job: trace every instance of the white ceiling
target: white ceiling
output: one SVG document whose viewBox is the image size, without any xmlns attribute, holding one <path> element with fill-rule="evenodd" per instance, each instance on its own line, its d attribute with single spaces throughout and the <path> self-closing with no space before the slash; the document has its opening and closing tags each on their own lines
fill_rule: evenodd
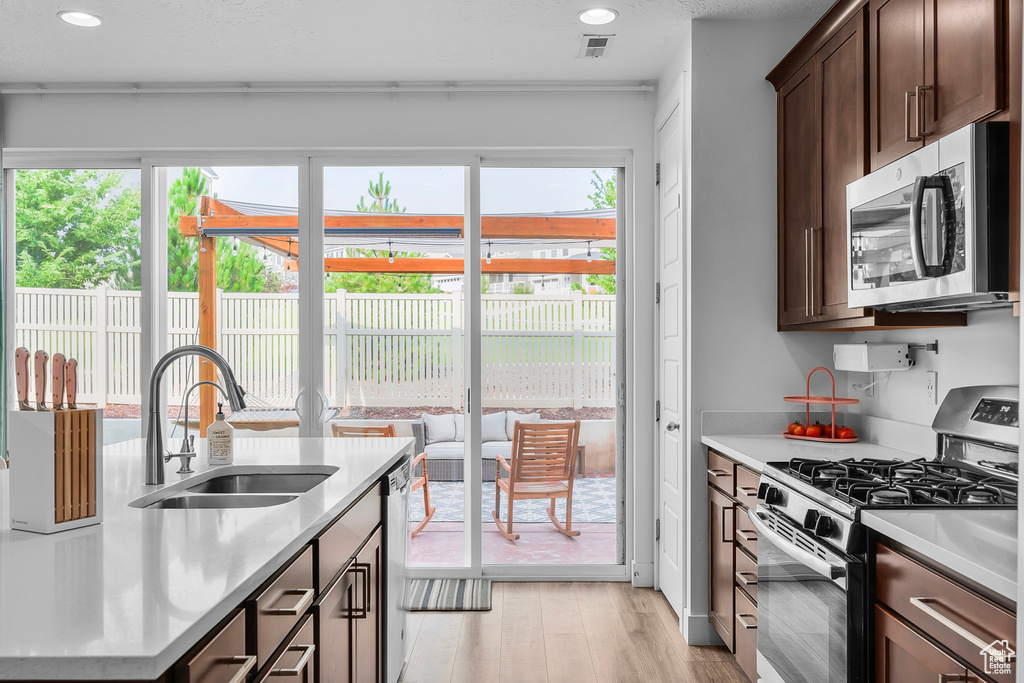
<svg viewBox="0 0 1024 683">
<path fill-rule="evenodd" d="M 694 17 L 757 18 L 822 14 L 833 0 L 373 0 L 358 2 L 350 0 L 0 0 L 0 83 L 176 83 L 572 81 L 627 81 L 656 79 L 678 51 L 683 22 Z M 618 36 L 607 59 L 576 59 L 583 33 L 606 33 Z M 580 10 L 606 3 L 620 12 L 620 18 L 607 27 L 586 27 L 575 17 Z M 97 29 L 76 28 L 59 21 L 56 12 L 66 9 L 84 10 L 100 15 L 105 23 Z"/>
</svg>

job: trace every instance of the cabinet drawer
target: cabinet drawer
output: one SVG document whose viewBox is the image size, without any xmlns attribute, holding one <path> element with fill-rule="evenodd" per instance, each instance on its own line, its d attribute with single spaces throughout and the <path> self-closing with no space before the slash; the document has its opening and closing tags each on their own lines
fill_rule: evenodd
<svg viewBox="0 0 1024 683">
<path fill-rule="evenodd" d="M 735 497 L 740 504 L 750 509 L 755 508 L 759 501 L 757 497 L 760 475 L 754 471 L 741 465 L 737 465 L 735 472 Z"/>
<path fill-rule="evenodd" d="M 757 548 L 758 534 L 754 526 L 747 516 L 746 510 L 738 509 L 734 517 L 735 521 L 734 534 L 736 543 L 748 551 L 753 557 L 757 557 Z"/>
<path fill-rule="evenodd" d="M 735 472 L 735 463 L 727 458 L 709 449 L 708 454 L 708 482 L 729 495 L 733 495 L 734 491 Z"/>
<path fill-rule="evenodd" d="M 246 626 L 244 610 L 238 609 L 226 625 L 214 633 L 208 643 L 197 651 L 185 657 L 175 668 L 174 680 L 178 683 L 230 683 L 234 681 L 244 681 L 247 674 L 255 668 L 257 658 L 246 653 Z"/>
<path fill-rule="evenodd" d="M 752 558 L 743 548 L 738 545 L 734 549 L 735 557 L 734 565 L 736 585 L 746 592 L 751 599 L 756 603 L 757 599 L 757 591 L 758 571 L 756 558 Z"/>
<path fill-rule="evenodd" d="M 258 659 L 257 666 L 262 668 L 314 601 L 315 593 L 313 582 L 313 556 L 312 547 L 308 547 L 261 591 L 247 601 L 246 606 L 249 616 L 250 631 Z"/>
<path fill-rule="evenodd" d="M 256 678 L 253 683 L 262 683 L 268 680 L 277 680 L 283 677 L 296 683 L 315 683 L 314 664 L 315 645 L 314 620 L 311 615 L 306 615 L 292 638 L 271 658 L 270 662 L 262 672 Z"/>
<path fill-rule="evenodd" d="M 370 536 L 381 521 L 381 490 L 379 483 L 369 489 L 366 494 L 350 507 L 327 529 L 315 541 L 317 575 L 316 580 L 317 592 L 323 592 L 358 549 L 365 539 Z"/>
<path fill-rule="evenodd" d="M 910 558 L 879 543 L 876 548 L 876 591 L 878 601 L 885 604 L 919 629 L 978 670 L 984 670 L 984 656 L 980 651 L 996 640 L 1007 640 L 1011 649 L 1016 650 L 1016 619 L 1015 615 Z M 994 681 L 1010 683 L 1015 680 L 1012 674 L 991 676 Z"/>
<path fill-rule="evenodd" d="M 757 642 L 757 607 L 744 592 L 738 586 L 735 590 L 735 656 L 738 664 L 751 681 L 758 681 L 756 662 Z"/>
</svg>

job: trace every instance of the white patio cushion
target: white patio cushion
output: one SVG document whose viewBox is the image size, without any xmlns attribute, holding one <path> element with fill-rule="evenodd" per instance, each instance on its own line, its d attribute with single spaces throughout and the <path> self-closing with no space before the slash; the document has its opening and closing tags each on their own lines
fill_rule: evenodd
<svg viewBox="0 0 1024 683">
<path fill-rule="evenodd" d="M 428 454 L 428 458 L 443 459 L 463 459 L 465 452 L 465 444 L 458 442 L 435 442 L 426 446 L 424 451 Z"/>
<path fill-rule="evenodd" d="M 481 439 L 483 442 L 500 441 L 507 441 L 506 426 L 506 412 L 500 412 L 482 416 L 481 421 Z"/>
<path fill-rule="evenodd" d="M 452 442 L 456 441 L 456 424 L 454 415 L 449 414 L 445 415 L 435 415 L 423 414 L 422 417 L 425 427 L 425 438 L 426 444 L 430 444 L 438 442 Z"/>
<path fill-rule="evenodd" d="M 522 414 L 517 413 L 514 411 L 508 411 L 506 421 L 506 430 L 508 441 L 513 439 L 515 423 L 518 421 L 524 423 L 540 423 L 540 413 Z"/>
<path fill-rule="evenodd" d="M 461 442 L 465 442 L 465 418 L 464 414 L 457 414 L 455 417 L 455 441 Z"/>
<path fill-rule="evenodd" d="M 507 441 L 495 441 L 482 444 L 482 459 L 494 459 L 497 454 L 505 457 L 507 461 L 511 457 L 512 443 Z"/>
</svg>

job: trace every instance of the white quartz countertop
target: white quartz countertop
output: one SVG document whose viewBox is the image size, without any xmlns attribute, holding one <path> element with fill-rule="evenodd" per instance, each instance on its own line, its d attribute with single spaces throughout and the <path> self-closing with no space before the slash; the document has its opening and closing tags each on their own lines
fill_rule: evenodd
<svg viewBox="0 0 1024 683">
<path fill-rule="evenodd" d="M 861 522 L 885 536 L 976 582 L 989 588 L 1016 604 L 1017 598 L 1017 510 L 978 510 L 874 510 L 861 512 Z"/>
<path fill-rule="evenodd" d="M 766 462 L 785 461 L 795 458 L 838 460 L 846 458 L 866 458 L 889 459 L 897 458 L 908 460 L 920 457 L 914 454 L 870 443 L 860 441 L 834 444 L 823 442 L 800 441 L 786 438 L 781 435 L 756 435 L 702 436 L 702 443 L 760 473 Z"/>
<path fill-rule="evenodd" d="M 9 471 L 0 471 L 0 679 L 156 679 L 173 664 L 406 453 L 413 440 L 406 438 L 350 439 L 299 438 L 237 438 L 234 465 L 334 465 L 341 469 L 317 487 L 284 505 L 243 509 L 146 509 L 129 507 L 128 503 L 161 487 L 145 486 L 142 439 L 104 448 L 104 523 L 48 535 L 10 529 L 8 503 Z M 168 486 L 210 469 L 202 452 L 193 462 L 195 475 L 175 475 L 176 460 L 165 467 Z"/>
</svg>

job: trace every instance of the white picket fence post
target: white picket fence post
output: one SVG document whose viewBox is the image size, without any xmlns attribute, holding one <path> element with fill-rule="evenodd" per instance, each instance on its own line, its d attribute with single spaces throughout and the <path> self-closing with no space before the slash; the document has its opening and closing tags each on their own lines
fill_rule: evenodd
<svg viewBox="0 0 1024 683">
<path fill-rule="evenodd" d="M 583 378 L 584 369 L 583 328 L 583 312 L 582 291 L 574 290 L 571 295 L 572 301 L 572 326 L 573 389 L 573 406 L 576 410 L 583 408 L 584 397 L 583 392 L 584 383 Z"/>
<path fill-rule="evenodd" d="M 463 307 L 461 292 L 452 292 L 450 296 L 451 300 L 451 342 L 452 346 L 451 359 L 451 381 L 450 385 L 451 395 L 451 408 L 458 410 L 463 409 L 463 376 L 462 365 L 464 360 L 462 311 Z"/>
<path fill-rule="evenodd" d="M 96 401 L 98 408 L 105 408 L 107 404 L 108 386 L 107 351 L 108 347 L 107 314 L 107 290 L 105 286 L 94 291 L 95 305 L 94 331 L 95 335 L 94 354 L 93 361 Z"/>
<path fill-rule="evenodd" d="M 335 365 L 335 371 L 337 387 L 336 392 L 336 404 L 342 407 L 347 407 L 349 403 L 348 391 L 350 371 L 348 360 L 349 356 L 347 331 L 348 325 L 347 291 L 342 289 L 335 292 L 336 306 L 335 324 L 334 329 L 336 358 Z"/>
</svg>

